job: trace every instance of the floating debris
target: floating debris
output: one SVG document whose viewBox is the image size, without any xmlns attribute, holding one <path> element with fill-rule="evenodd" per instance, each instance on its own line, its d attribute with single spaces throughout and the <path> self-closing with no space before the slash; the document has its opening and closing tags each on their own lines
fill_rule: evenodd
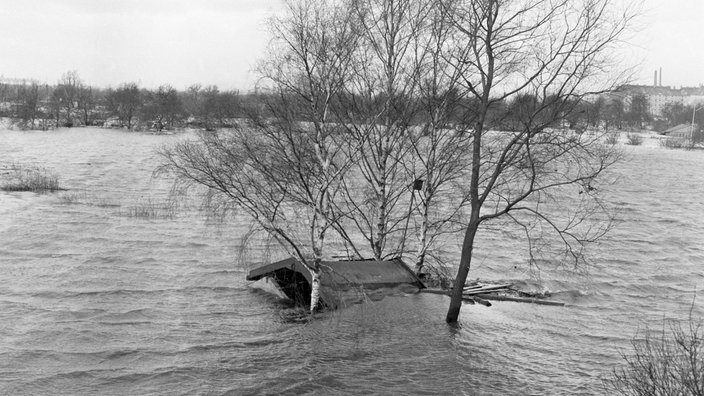
<svg viewBox="0 0 704 396">
<path fill-rule="evenodd" d="M 505 301 L 529 303 L 553 306 L 564 306 L 565 302 L 554 301 L 546 299 L 551 295 L 548 293 L 530 293 L 518 290 L 513 288 L 513 284 L 490 284 L 477 281 L 467 285 L 463 289 L 463 301 L 473 304 L 477 303 L 486 306 L 492 306 L 488 300 L 495 301 Z M 437 294 L 451 295 L 451 290 L 437 289 L 426 289 L 422 292 Z"/>
</svg>

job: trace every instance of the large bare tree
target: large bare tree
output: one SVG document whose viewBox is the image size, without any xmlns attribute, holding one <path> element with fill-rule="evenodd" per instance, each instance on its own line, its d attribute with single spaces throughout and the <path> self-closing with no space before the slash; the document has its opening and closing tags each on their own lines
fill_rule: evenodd
<svg viewBox="0 0 704 396">
<path fill-rule="evenodd" d="M 18 117 L 21 121 L 24 128 L 31 129 L 35 129 L 35 121 L 39 114 L 39 102 L 40 98 L 39 87 L 34 81 L 31 85 L 23 85 L 19 87 L 18 92 L 19 105 L 18 112 Z"/>
<path fill-rule="evenodd" d="M 413 220 L 413 226 L 417 239 L 414 258 L 416 273 L 424 272 L 429 262 L 433 262 L 432 270 L 444 274 L 444 264 L 446 260 L 440 247 L 443 237 L 461 231 L 461 218 L 468 200 L 467 191 L 460 183 L 462 176 L 468 171 L 470 164 L 471 133 L 467 133 L 466 126 L 473 115 L 470 103 L 463 99 L 460 75 L 447 56 L 451 49 L 452 25 L 448 23 L 441 7 L 430 8 L 424 19 L 426 23 L 415 39 L 420 43 L 416 63 L 418 71 L 416 85 L 417 92 L 412 120 L 413 126 L 409 134 L 410 151 L 403 161 L 411 180 L 415 181 L 411 201 L 412 211 L 406 221 Z"/>
<path fill-rule="evenodd" d="M 117 117 L 122 123 L 126 127 L 131 130 L 133 126 L 134 121 L 138 114 L 143 104 L 143 96 L 137 84 L 135 83 L 126 83 L 114 90 L 109 90 L 106 96 L 107 107 L 111 114 Z"/>
<path fill-rule="evenodd" d="M 355 168 L 356 177 L 345 179 L 344 197 L 338 204 L 347 217 L 342 228 L 361 237 L 362 243 L 358 243 L 361 255 L 382 259 L 402 254 L 405 219 L 408 215 L 408 207 L 403 204 L 413 180 L 407 178 L 402 159 L 410 153 L 409 136 L 415 111 L 414 99 L 417 95 L 420 68 L 417 56 L 423 51 L 420 37 L 426 25 L 424 18 L 431 9 L 431 2 L 423 0 L 361 0 L 349 1 L 359 25 L 358 45 L 354 53 L 354 72 L 345 88 L 346 94 L 338 110 L 337 116 L 355 142 L 349 147 L 359 159 Z"/>
<path fill-rule="evenodd" d="M 463 241 L 461 257 L 446 321 L 456 323 L 460 312 L 463 288 L 472 261 L 475 238 L 483 225 L 499 218 L 509 218 L 529 233 L 537 229 L 551 232 L 562 242 L 566 253 L 575 264 L 583 263 L 583 245 L 602 236 L 609 225 L 608 217 L 596 216 L 599 220 L 607 219 L 606 223 L 587 224 L 587 220 L 604 208 L 598 197 L 597 178 L 618 159 L 618 153 L 602 144 L 599 136 L 573 133 L 555 127 L 585 95 L 612 89 L 623 77 L 614 61 L 616 47 L 633 17 L 634 8 L 609 0 L 485 0 L 463 1 L 441 1 L 447 20 L 456 30 L 454 41 L 456 49 L 451 55 L 452 61 L 461 74 L 468 96 L 478 103 L 477 115 L 472 124 L 471 170 L 469 176 L 470 214 Z M 530 93 L 535 99 L 520 113 L 520 126 L 509 132 L 495 130 L 489 121 L 490 107 L 507 99 Z M 570 200 L 567 212 L 560 197 L 572 195 L 580 198 Z"/>
<path fill-rule="evenodd" d="M 602 92 L 621 80 L 622 75 L 609 75 L 609 55 L 629 22 L 631 14 L 614 14 L 610 0 L 477 0 L 289 0 L 282 16 L 272 20 L 273 39 L 271 50 L 259 69 L 270 93 L 232 130 L 201 134 L 197 141 L 185 142 L 164 151 L 165 166 L 182 184 L 207 186 L 209 199 L 231 204 L 250 215 L 258 225 L 312 272 L 311 310 L 316 308 L 322 259 L 341 253 L 351 256 L 381 259 L 408 252 L 414 244 L 417 269 L 421 270 L 440 235 L 460 229 L 465 236 L 447 322 L 458 321 L 463 287 L 470 267 L 476 235 L 484 225 L 504 218 L 524 232 L 532 249 L 536 231 L 553 234 L 576 265 L 583 263 L 582 246 L 602 236 L 611 223 L 598 194 L 598 177 L 619 158 L 614 148 L 600 145 L 600 135 L 580 134 L 559 128 L 563 119 L 568 119 L 585 95 Z M 497 121 L 506 109 L 512 109 L 510 131 L 505 131 Z M 410 219 L 417 225 L 417 243 L 405 244 Z M 416 178 L 425 182 L 420 191 L 409 194 Z M 593 224 L 587 221 L 592 215 L 606 222 Z M 330 243 L 330 232 L 339 238 L 340 244 Z"/>
<path fill-rule="evenodd" d="M 146 91 L 144 94 L 144 104 L 141 110 L 141 117 L 143 121 L 150 122 L 152 127 L 161 132 L 164 128 L 169 129 L 173 128 L 177 121 L 181 116 L 183 112 L 183 106 L 180 98 L 175 88 L 169 85 L 163 85 L 152 91 Z"/>
<path fill-rule="evenodd" d="M 339 192 L 343 177 L 351 165 L 351 157 L 346 149 L 344 127 L 333 120 L 332 106 L 348 78 L 357 36 L 351 9 L 342 1 L 305 0 L 286 2 L 286 12 L 280 17 L 272 19 L 270 24 L 274 36 L 269 56 L 259 68 L 272 93 L 262 99 L 264 106 L 251 111 L 243 122 L 236 125 L 234 129 L 202 133 L 197 141 L 185 142 L 162 152 L 166 161 L 164 169 L 173 173 L 186 186 L 196 184 L 208 187 L 210 198 L 235 207 L 251 216 L 258 226 L 309 269 L 312 277 L 311 294 L 311 312 L 318 308 L 320 280 L 323 259 L 335 254 L 328 249 L 327 235 L 336 228 L 338 216 L 332 203 Z"/>
</svg>

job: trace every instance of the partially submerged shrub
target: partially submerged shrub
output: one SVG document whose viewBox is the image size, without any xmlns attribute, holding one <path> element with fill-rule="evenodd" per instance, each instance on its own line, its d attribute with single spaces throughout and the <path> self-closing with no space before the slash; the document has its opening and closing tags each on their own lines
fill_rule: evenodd
<svg viewBox="0 0 704 396">
<path fill-rule="evenodd" d="M 77 192 L 73 191 L 71 192 L 67 192 L 62 194 L 58 197 L 61 202 L 68 204 L 77 204 L 85 202 L 87 198 L 87 194 L 84 192 Z"/>
<path fill-rule="evenodd" d="M 64 193 L 59 196 L 59 200 L 63 203 L 68 204 L 80 204 L 92 206 L 103 207 L 117 207 L 121 205 L 108 198 L 97 196 L 90 195 L 85 191 L 72 191 Z"/>
<path fill-rule="evenodd" d="M 610 132 L 612 133 L 608 133 L 606 137 L 605 143 L 609 145 L 614 145 L 618 143 L 620 137 L 620 133 L 618 132 Z"/>
<path fill-rule="evenodd" d="M 642 135 L 634 133 L 628 133 L 627 136 L 627 140 L 626 144 L 631 145 L 640 145 L 643 143 L 643 139 Z"/>
<path fill-rule="evenodd" d="M 701 321 L 694 321 L 690 315 L 690 320 L 685 324 L 678 321 L 663 322 L 662 330 L 658 331 L 647 330 L 643 333 L 637 335 L 632 341 L 633 353 L 628 355 L 622 355 L 627 365 L 623 368 L 614 370 L 612 378 L 607 381 L 607 386 L 619 394 L 626 395 L 704 395 L 704 329 Z"/>
<path fill-rule="evenodd" d="M 128 217 L 147 219 L 164 219 L 173 218 L 174 214 L 174 206 L 168 202 L 164 203 L 155 202 L 150 198 L 146 200 L 138 202 L 137 204 L 120 211 L 121 215 Z"/>
<path fill-rule="evenodd" d="M 26 166 L 13 164 L 4 168 L 0 168 L 0 190 L 9 191 L 20 191 L 43 192 L 61 190 L 59 182 L 58 176 L 44 168 L 35 166 Z"/>
<path fill-rule="evenodd" d="M 676 137 L 667 137 L 659 140 L 659 145 L 666 148 L 673 149 L 691 149 L 693 146 L 692 141 L 688 139 Z"/>
</svg>

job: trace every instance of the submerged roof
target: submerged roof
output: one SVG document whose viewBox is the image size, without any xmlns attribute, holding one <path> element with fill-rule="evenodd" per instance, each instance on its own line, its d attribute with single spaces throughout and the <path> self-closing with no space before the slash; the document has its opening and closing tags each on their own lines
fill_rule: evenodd
<svg viewBox="0 0 704 396">
<path fill-rule="evenodd" d="M 322 305 L 330 307 L 338 307 L 371 299 L 378 299 L 390 294 L 407 293 L 415 292 L 426 287 L 408 266 L 399 259 L 386 261 L 365 260 L 351 261 L 325 261 L 321 263 L 320 286 L 319 294 Z M 264 278 L 272 278 L 285 295 L 298 303 L 309 305 L 310 301 L 312 277 L 311 272 L 295 258 L 289 258 L 278 262 L 262 266 L 251 270 L 247 276 L 247 280 L 254 281 Z"/>
<path fill-rule="evenodd" d="M 343 288 L 347 286 L 375 286 L 380 287 L 404 284 L 414 285 L 420 288 L 425 287 L 421 281 L 409 267 L 400 258 L 386 261 L 367 260 L 345 261 L 325 261 L 321 263 L 321 285 L 338 288 Z M 246 280 L 255 281 L 267 276 L 272 276 L 277 270 L 286 269 L 301 273 L 311 283 L 311 275 L 308 269 L 297 260 L 292 257 L 278 262 L 262 266 L 251 270 L 248 274 Z"/>
</svg>

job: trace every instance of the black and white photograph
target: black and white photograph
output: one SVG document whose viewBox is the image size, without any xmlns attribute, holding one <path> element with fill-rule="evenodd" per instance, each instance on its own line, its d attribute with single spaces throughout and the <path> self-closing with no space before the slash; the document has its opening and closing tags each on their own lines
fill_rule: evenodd
<svg viewBox="0 0 704 396">
<path fill-rule="evenodd" d="M 704 223 L 704 1 L 689 0 L 0 0 L 0 395 L 583 395 L 672 396 L 704 395 Z"/>
</svg>

